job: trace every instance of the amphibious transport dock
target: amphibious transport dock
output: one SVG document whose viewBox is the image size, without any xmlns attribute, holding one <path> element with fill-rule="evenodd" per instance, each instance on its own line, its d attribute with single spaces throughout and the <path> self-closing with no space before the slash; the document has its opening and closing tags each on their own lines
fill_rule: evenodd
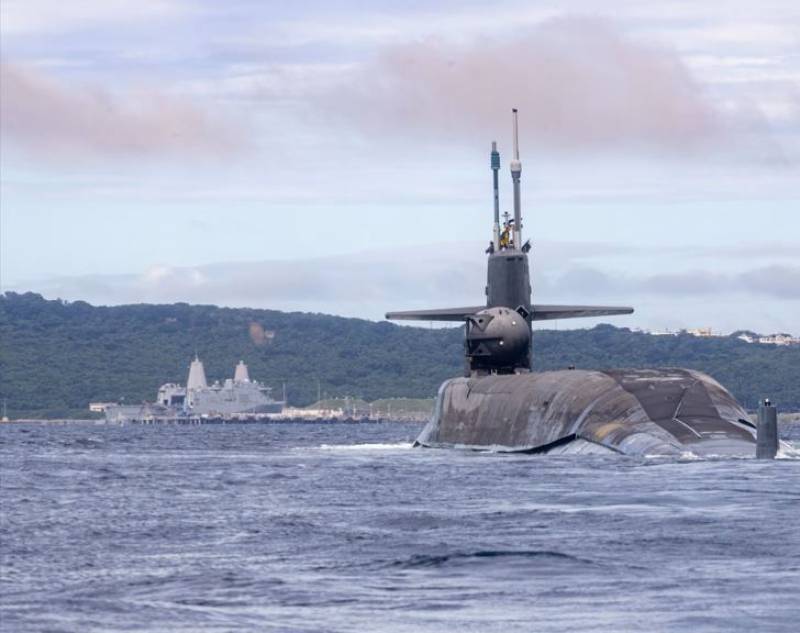
<svg viewBox="0 0 800 633">
<path fill-rule="evenodd" d="M 420 446 L 541 453 L 619 453 L 635 455 L 677 455 L 688 452 L 698 455 L 756 456 L 757 435 L 747 413 L 728 391 L 708 375 L 693 370 L 676 368 L 638 369 L 531 371 L 532 321 L 631 313 L 632 307 L 543 305 L 532 302 L 528 257 L 530 242 L 523 242 L 520 197 L 521 164 L 519 159 L 517 110 L 513 111 L 514 154 L 510 166 L 513 184 L 514 215 L 500 224 L 498 181 L 500 158 L 494 142 L 490 156 L 494 195 L 493 235 L 488 247 L 486 305 L 445 309 L 387 313 L 386 319 L 461 321 L 465 323 L 465 376 L 448 380 L 440 387 L 434 415 L 415 442 Z M 777 449 L 777 434 L 771 440 Z M 774 406 L 767 412 L 774 416 Z"/>
<path fill-rule="evenodd" d="M 214 419 L 223 420 L 279 414 L 283 411 L 285 402 L 272 399 L 270 388 L 250 378 L 247 366 L 242 360 L 236 366 L 233 379 L 208 384 L 203 363 L 196 356 L 190 365 L 186 386 L 167 382 L 159 388 L 156 401 L 135 405 L 115 404 L 105 407 L 106 419 L 111 422 L 135 422 L 184 421 L 196 419 Z"/>
</svg>

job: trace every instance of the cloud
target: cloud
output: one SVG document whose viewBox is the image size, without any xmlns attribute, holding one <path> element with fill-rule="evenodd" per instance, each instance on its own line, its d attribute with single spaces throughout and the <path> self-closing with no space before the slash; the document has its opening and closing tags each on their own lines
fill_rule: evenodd
<svg viewBox="0 0 800 633">
<path fill-rule="evenodd" d="M 4 137 L 31 153 L 51 159 L 98 158 L 109 156 L 146 156 L 168 154 L 186 156 L 215 157 L 226 156 L 241 149 L 242 143 L 233 130 L 214 121 L 190 102 L 156 92 L 118 95 L 84 86 L 69 86 L 55 81 L 38 70 L 10 63 L 0 65 L 0 123 Z"/>
<path fill-rule="evenodd" d="M 800 266 L 791 267 L 787 266 L 774 265 L 749 271 L 738 276 L 737 281 L 750 291 L 778 298 L 792 299 L 796 300 L 800 299 Z"/>
<path fill-rule="evenodd" d="M 479 246 L 474 249 L 474 257 L 466 257 L 453 247 L 443 247 L 432 253 L 426 249 L 406 249 L 297 260 L 210 264 L 198 267 L 153 267 L 141 275 L 131 277 L 119 288 L 137 300 L 170 301 L 177 297 L 187 301 L 205 302 L 212 301 L 228 305 L 270 305 L 286 309 L 325 310 L 325 306 L 338 306 L 337 313 L 345 305 L 356 316 L 361 308 L 370 313 L 392 308 L 399 302 L 435 302 L 443 297 L 467 299 L 482 290 L 474 282 L 484 276 L 482 250 Z"/>
<path fill-rule="evenodd" d="M 800 266 L 776 265 L 756 267 L 739 273 L 722 273 L 700 269 L 670 273 L 663 273 L 648 275 L 614 274 L 591 267 L 574 267 L 552 280 L 544 280 L 539 288 L 552 294 L 575 296 L 583 295 L 594 297 L 608 296 L 614 298 L 623 297 L 650 296 L 692 298 L 717 297 L 721 295 L 749 295 L 755 297 L 795 301 L 800 300 Z"/>
<path fill-rule="evenodd" d="M 109 304 L 140 302 L 164 303 L 183 302 L 318 312 L 379 320 L 386 311 L 481 304 L 484 300 L 485 260 L 481 244 L 472 242 L 359 253 L 314 259 L 229 263 L 190 267 L 157 266 L 134 276 L 93 275 L 56 279 L 10 289 L 17 291 L 35 290 L 47 296 Z M 719 272 L 706 268 L 652 274 L 637 270 L 636 262 L 658 256 L 669 262 L 668 251 L 627 252 L 629 272 L 619 273 L 610 268 L 580 263 L 588 256 L 625 251 L 615 245 L 550 242 L 537 246 L 535 262 L 547 262 L 544 268 L 533 265 L 534 295 L 539 303 L 586 303 L 634 305 L 638 312 L 620 324 L 650 327 L 688 327 L 705 322 L 719 329 L 757 328 L 766 332 L 796 328 L 796 311 L 800 296 L 800 265 L 754 263 L 750 268 L 737 272 Z M 575 321 L 571 327 L 586 326 L 584 321 Z M 768 310 L 754 309 L 752 305 L 769 306 Z"/>
<path fill-rule="evenodd" d="M 478 133 L 506 138 L 511 105 L 519 108 L 523 118 L 522 133 L 537 146 L 572 148 L 646 145 L 682 149 L 718 135 L 723 122 L 676 52 L 647 46 L 624 35 L 608 21 L 594 18 L 564 17 L 549 20 L 503 40 L 479 39 L 463 45 L 430 39 L 388 49 L 353 78 L 343 91 L 330 97 L 330 107 L 355 114 L 361 124 L 378 131 L 398 130 L 472 139 Z"/>
<path fill-rule="evenodd" d="M 458 303 L 480 301 L 482 297 L 482 281 L 485 274 L 482 245 L 475 244 L 469 255 L 465 255 L 463 244 L 435 248 L 404 249 L 308 259 L 213 264 L 193 267 L 154 266 L 137 275 L 91 275 L 51 279 L 40 283 L 26 284 L 25 290 L 31 289 L 67 299 L 82 299 L 97 303 L 162 302 L 185 301 L 195 303 L 266 307 L 285 310 L 315 311 L 378 319 L 386 310 L 435 305 L 453 300 Z"/>
<path fill-rule="evenodd" d="M 61 0 L 4 0 L 0 6 L 0 22 L 4 34 L 25 34 L 39 32 L 54 32 L 109 23 L 120 23 L 127 24 L 133 21 L 139 21 L 175 17 L 185 13 L 187 9 L 184 3 L 167 0 L 149 0 L 145 2 L 138 0 L 84 0 L 69 2 Z"/>
</svg>

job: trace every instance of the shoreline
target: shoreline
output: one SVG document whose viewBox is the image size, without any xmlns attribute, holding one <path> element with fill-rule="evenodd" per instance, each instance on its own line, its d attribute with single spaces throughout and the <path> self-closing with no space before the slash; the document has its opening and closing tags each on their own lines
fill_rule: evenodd
<svg viewBox="0 0 800 633">
<path fill-rule="evenodd" d="M 2 422 L 0 426 L 16 424 L 88 424 L 100 426 L 168 426 L 227 425 L 257 425 L 290 424 L 294 423 L 303 424 L 367 424 L 390 423 L 408 423 L 423 424 L 427 423 L 427 419 L 373 417 L 349 417 L 323 418 L 312 416 L 306 417 L 279 417 L 267 419 L 236 419 L 226 420 L 214 418 L 203 419 L 177 420 L 129 421 L 124 422 L 108 421 L 104 419 L 78 418 L 40 419 L 15 419 Z"/>
<path fill-rule="evenodd" d="M 410 416 L 406 417 L 363 416 L 345 417 L 323 417 L 310 415 L 302 416 L 246 419 L 224 419 L 220 418 L 145 420 L 120 422 L 103 419 L 85 418 L 21 418 L 7 420 L 0 422 L 0 427 L 11 424 L 84 424 L 124 426 L 129 425 L 143 426 L 160 425 L 179 425 L 184 426 L 212 424 L 219 425 L 289 424 L 293 423 L 312 424 L 331 424 L 335 423 L 354 424 L 399 423 L 413 423 L 422 424 L 427 423 L 428 418 Z M 783 425 L 800 424 L 800 411 L 778 412 L 778 424 Z M 751 411 L 751 416 L 755 422 L 757 413 Z"/>
</svg>

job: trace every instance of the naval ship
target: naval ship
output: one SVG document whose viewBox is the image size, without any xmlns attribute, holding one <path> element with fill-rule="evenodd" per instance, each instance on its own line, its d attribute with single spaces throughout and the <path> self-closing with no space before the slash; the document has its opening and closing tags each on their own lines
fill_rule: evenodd
<svg viewBox="0 0 800 633">
<path fill-rule="evenodd" d="M 106 420 L 112 422 L 136 422 L 187 421 L 195 419 L 236 419 L 246 417 L 257 417 L 270 414 L 279 414 L 283 411 L 285 402 L 271 398 L 271 389 L 263 384 L 250 378 L 247 365 L 241 360 L 235 368 L 233 378 L 208 385 L 203 362 L 196 356 L 190 365 L 186 386 L 174 383 L 165 383 L 158 389 L 156 401 L 134 405 L 116 404 L 107 406 L 105 410 Z"/>
</svg>

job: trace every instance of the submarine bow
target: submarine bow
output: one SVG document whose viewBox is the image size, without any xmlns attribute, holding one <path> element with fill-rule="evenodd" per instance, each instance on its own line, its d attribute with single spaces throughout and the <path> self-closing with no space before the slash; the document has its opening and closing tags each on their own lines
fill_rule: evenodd
<svg viewBox="0 0 800 633">
<path fill-rule="evenodd" d="M 746 412 L 718 382 L 702 372 L 677 368 L 658 369 L 570 370 L 531 373 L 506 376 L 493 375 L 454 378 L 441 385 L 433 417 L 417 439 L 417 445 L 429 447 L 452 447 L 509 452 L 547 453 L 620 453 L 634 455 L 679 455 L 688 451 L 698 455 L 753 455 L 755 447 L 755 432 Z"/>
</svg>

